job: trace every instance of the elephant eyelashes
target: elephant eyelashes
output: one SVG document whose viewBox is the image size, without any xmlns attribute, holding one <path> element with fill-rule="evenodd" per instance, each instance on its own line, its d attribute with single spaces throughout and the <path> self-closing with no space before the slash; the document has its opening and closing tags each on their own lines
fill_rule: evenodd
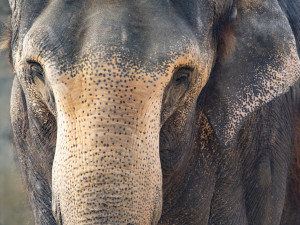
<svg viewBox="0 0 300 225">
<path fill-rule="evenodd" d="M 175 73 L 173 77 L 173 79 L 175 83 L 175 85 L 180 85 L 184 84 L 187 87 L 188 86 L 190 74 L 192 73 L 192 69 L 188 68 L 182 68 L 180 69 L 176 72 Z"/>
<path fill-rule="evenodd" d="M 36 96 L 38 101 L 43 102 L 48 108 L 53 115 L 56 115 L 56 111 L 55 98 L 52 90 L 49 84 L 45 78 L 45 75 L 43 67 L 38 63 L 33 61 L 27 61 L 27 62 L 29 66 L 29 75 L 28 80 L 31 86 L 32 90 L 35 94 L 34 96 Z"/>
<path fill-rule="evenodd" d="M 193 69 L 188 67 L 184 67 L 179 69 L 174 73 L 172 78 L 165 90 L 163 100 L 162 115 L 162 119 L 160 120 L 164 121 L 169 116 L 177 106 L 178 102 L 180 102 L 179 100 L 183 97 L 189 86 Z"/>
<path fill-rule="evenodd" d="M 28 62 L 30 69 L 30 82 L 31 80 L 34 84 L 35 83 L 35 79 L 37 78 L 43 82 L 44 84 L 45 80 L 44 75 L 44 71 L 41 65 L 38 63 L 32 61 L 28 61 Z"/>
</svg>

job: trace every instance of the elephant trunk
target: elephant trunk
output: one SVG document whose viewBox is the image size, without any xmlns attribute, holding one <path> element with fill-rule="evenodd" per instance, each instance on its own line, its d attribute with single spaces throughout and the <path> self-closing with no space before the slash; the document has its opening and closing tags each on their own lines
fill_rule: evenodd
<svg viewBox="0 0 300 225">
<path fill-rule="evenodd" d="M 64 224 L 156 224 L 160 217 L 162 200 L 161 191 L 162 179 L 159 155 L 159 115 L 160 109 L 152 102 L 145 104 L 143 99 L 124 99 L 117 102 L 113 97 L 91 98 L 82 99 L 81 104 L 68 103 L 70 97 L 66 97 L 65 101 L 58 104 L 58 131 L 57 146 L 53 166 L 53 211 L 57 220 Z"/>
</svg>

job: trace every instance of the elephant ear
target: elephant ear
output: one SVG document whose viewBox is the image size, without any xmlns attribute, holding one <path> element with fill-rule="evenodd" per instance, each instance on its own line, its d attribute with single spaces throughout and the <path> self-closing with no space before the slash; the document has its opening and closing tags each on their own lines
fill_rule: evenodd
<svg viewBox="0 0 300 225">
<path fill-rule="evenodd" d="M 236 18 L 223 28 L 220 35 L 221 39 L 218 50 L 218 54 L 215 66 L 203 93 L 202 106 L 215 132 L 217 138 L 222 146 L 226 148 L 231 146 L 243 122 L 249 114 L 278 96 L 287 92 L 294 83 L 299 79 L 300 73 L 300 64 L 294 35 L 288 20 L 276 1 L 267 0 L 261 1 L 238 0 L 236 7 L 237 11 Z"/>
</svg>

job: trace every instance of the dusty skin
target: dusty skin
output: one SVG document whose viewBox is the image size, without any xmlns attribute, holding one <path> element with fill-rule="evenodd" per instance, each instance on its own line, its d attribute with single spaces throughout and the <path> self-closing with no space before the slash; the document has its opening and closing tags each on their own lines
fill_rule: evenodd
<svg viewBox="0 0 300 225">
<path fill-rule="evenodd" d="M 299 1 L 272 0 L 264 1 L 232 0 L 211 1 L 197 0 L 174 0 L 170 1 L 142 0 L 67 1 L 53 0 L 46 1 L 18 0 L 9 2 L 12 10 L 9 37 L 6 43 L 15 77 L 11 96 L 11 116 L 15 145 L 15 150 L 34 215 L 36 224 L 220 224 L 244 225 L 249 224 L 298 224 L 300 207 L 296 200 L 300 195 L 295 189 L 299 184 L 297 177 L 298 165 L 297 126 L 300 98 L 299 22 L 297 13 L 300 9 Z"/>
</svg>

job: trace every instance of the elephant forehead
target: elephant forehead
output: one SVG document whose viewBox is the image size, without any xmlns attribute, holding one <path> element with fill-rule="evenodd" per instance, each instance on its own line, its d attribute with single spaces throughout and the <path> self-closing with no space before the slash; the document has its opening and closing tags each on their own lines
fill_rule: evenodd
<svg viewBox="0 0 300 225">
<path fill-rule="evenodd" d="M 111 1 L 98 3 L 94 3 L 95 7 L 81 7 L 72 9 L 79 13 L 71 13 L 69 7 L 60 1 L 57 1 L 49 6 L 36 20 L 25 36 L 23 44 L 23 56 L 26 58 L 34 58 L 39 57 L 45 60 L 58 57 L 59 61 L 67 59 L 70 61 L 74 60 L 74 56 L 79 57 L 81 61 L 87 55 L 94 55 L 100 52 L 109 56 L 116 54 L 135 60 L 137 63 L 150 64 L 160 63 L 175 53 L 182 54 L 188 48 L 197 48 L 198 42 L 194 33 L 182 18 L 179 18 L 177 14 L 164 6 L 154 5 L 151 1 L 141 4 L 136 2 L 112 4 Z"/>
</svg>

